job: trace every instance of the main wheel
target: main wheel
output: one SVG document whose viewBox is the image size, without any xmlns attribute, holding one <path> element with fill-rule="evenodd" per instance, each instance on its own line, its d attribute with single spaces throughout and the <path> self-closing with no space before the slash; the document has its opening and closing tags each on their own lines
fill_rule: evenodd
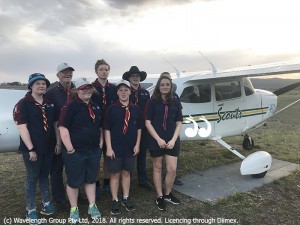
<svg viewBox="0 0 300 225">
<path fill-rule="evenodd" d="M 247 136 L 246 136 L 243 141 L 243 144 L 242 145 L 245 150 L 252 150 L 254 146 L 254 141 L 251 137 Z"/>
<path fill-rule="evenodd" d="M 254 178 L 262 178 L 266 175 L 267 171 L 257 174 L 252 174 L 251 176 Z"/>
</svg>

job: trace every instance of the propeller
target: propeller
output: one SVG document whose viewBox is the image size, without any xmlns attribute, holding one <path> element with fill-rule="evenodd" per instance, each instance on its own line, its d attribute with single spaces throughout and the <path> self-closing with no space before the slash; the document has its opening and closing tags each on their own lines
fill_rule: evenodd
<svg viewBox="0 0 300 225">
<path fill-rule="evenodd" d="M 299 82 L 292 84 L 279 89 L 273 92 L 274 94 L 278 96 L 285 93 L 290 91 L 300 86 L 300 82 Z"/>
</svg>

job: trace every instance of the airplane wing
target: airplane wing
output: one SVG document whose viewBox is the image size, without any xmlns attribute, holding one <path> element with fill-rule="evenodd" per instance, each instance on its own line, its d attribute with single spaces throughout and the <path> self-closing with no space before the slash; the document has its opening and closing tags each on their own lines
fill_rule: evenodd
<svg viewBox="0 0 300 225">
<path fill-rule="evenodd" d="M 292 62 L 282 62 L 267 64 L 251 66 L 241 67 L 232 69 L 222 70 L 215 73 L 211 72 L 210 73 L 194 75 L 190 80 L 191 81 L 199 80 L 212 79 L 218 79 L 236 77 L 251 77 L 272 75 L 283 74 L 292 73 L 296 73 L 300 72 L 300 62 L 298 61 L 294 61 Z"/>
</svg>

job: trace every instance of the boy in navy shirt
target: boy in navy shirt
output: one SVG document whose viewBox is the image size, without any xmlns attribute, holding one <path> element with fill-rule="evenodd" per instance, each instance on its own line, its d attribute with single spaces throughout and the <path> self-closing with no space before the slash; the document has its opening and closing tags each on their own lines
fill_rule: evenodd
<svg viewBox="0 0 300 225">
<path fill-rule="evenodd" d="M 130 93 L 130 85 L 128 81 L 122 80 L 117 86 L 118 90 L 117 93 L 119 97 L 119 101 L 108 108 L 106 112 L 104 130 L 105 128 L 105 139 L 107 147 L 108 165 L 108 169 L 111 174 L 110 184 L 112 195 L 112 203 L 111 214 L 116 215 L 120 214 L 118 199 L 118 189 L 120 176 L 122 177 L 123 197 L 121 202 L 128 212 L 135 210 L 134 206 L 129 202 L 130 178 L 130 172 L 135 171 L 135 156 L 139 153 L 139 149 L 141 136 L 141 113 L 139 107 L 130 103 L 129 99 Z"/>
</svg>

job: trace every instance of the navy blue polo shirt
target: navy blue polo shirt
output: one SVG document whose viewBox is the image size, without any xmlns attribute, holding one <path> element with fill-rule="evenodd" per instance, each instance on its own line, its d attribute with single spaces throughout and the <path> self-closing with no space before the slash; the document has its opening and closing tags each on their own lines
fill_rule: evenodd
<svg viewBox="0 0 300 225">
<path fill-rule="evenodd" d="M 69 130 L 70 136 L 71 141 L 74 148 L 78 151 L 83 151 L 92 147 L 99 147 L 100 141 L 100 133 L 101 119 L 102 113 L 99 105 L 95 104 L 91 99 L 90 101 L 90 105 L 95 116 L 94 121 L 90 115 L 88 105 L 81 100 L 77 95 L 74 100 L 67 104 L 63 106 L 59 118 L 58 126 L 63 126 Z"/>
<path fill-rule="evenodd" d="M 176 99 L 177 100 L 179 104 L 181 109 L 183 109 L 182 104 L 181 104 L 179 96 L 175 93 L 177 92 L 173 92 L 172 94 L 174 99 Z"/>
<path fill-rule="evenodd" d="M 112 149 L 114 150 L 116 158 L 132 157 L 134 153 L 133 149 L 136 144 L 137 138 L 137 133 L 138 129 L 141 129 L 141 120 L 142 120 L 140 108 L 136 105 L 130 104 L 129 109 L 130 113 L 130 117 L 126 134 L 124 136 L 123 132 L 125 112 L 126 110 L 119 101 L 112 105 L 107 109 L 105 119 L 104 125 L 104 129 L 110 130 L 111 137 L 111 141 Z"/>
<path fill-rule="evenodd" d="M 94 94 L 93 93 L 92 100 L 100 106 L 101 106 L 102 112 L 104 113 L 109 106 L 117 102 L 118 98 L 117 91 L 117 87 L 113 84 L 112 84 L 107 81 L 105 87 L 104 85 L 106 105 L 103 105 L 103 88 L 101 84 L 99 82 L 97 78 L 94 82 L 92 82 L 93 87 L 95 88 L 98 93 Z"/>
<path fill-rule="evenodd" d="M 174 134 L 176 127 L 176 122 L 179 121 L 183 121 L 182 113 L 180 105 L 180 103 L 174 98 L 171 99 L 173 100 L 169 103 L 168 108 L 168 113 L 166 123 L 166 130 L 163 129 L 163 125 L 165 110 L 165 104 L 160 100 L 153 98 L 151 98 L 148 102 L 146 107 L 145 118 L 146 120 L 150 120 L 152 125 L 159 136 L 161 138 L 167 143 L 171 140 Z M 149 149 L 151 150 L 160 149 L 159 144 L 158 146 L 157 142 L 149 133 L 148 136 L 148 141 Z"/>
<path fill-rule="evenodd" d="M 36 102 L 32 96 L 30 91 L 16 104 L 13 113 L 13 118 L 17 125 L 26 124 L 31 138 L 31 140 L 37 154 L 41 153 L 45 153 L 51 150 L 50 145 L 51 134 L 54 128 L 53 123 L 58 120 L 57 110 L 53 102 L 48 97 L 44 95 L 43 99 L 43 103 L 44 109 L 46 113 L 47 123 L 48 125 L 47 132 L 44 128 L 43 118 L 43 114 L 39 106 L 34 103 Z M 23 152 L 29 151 L 21 138 L 20 137 L 20 143 L 19 150 Z"/>
</svg>

